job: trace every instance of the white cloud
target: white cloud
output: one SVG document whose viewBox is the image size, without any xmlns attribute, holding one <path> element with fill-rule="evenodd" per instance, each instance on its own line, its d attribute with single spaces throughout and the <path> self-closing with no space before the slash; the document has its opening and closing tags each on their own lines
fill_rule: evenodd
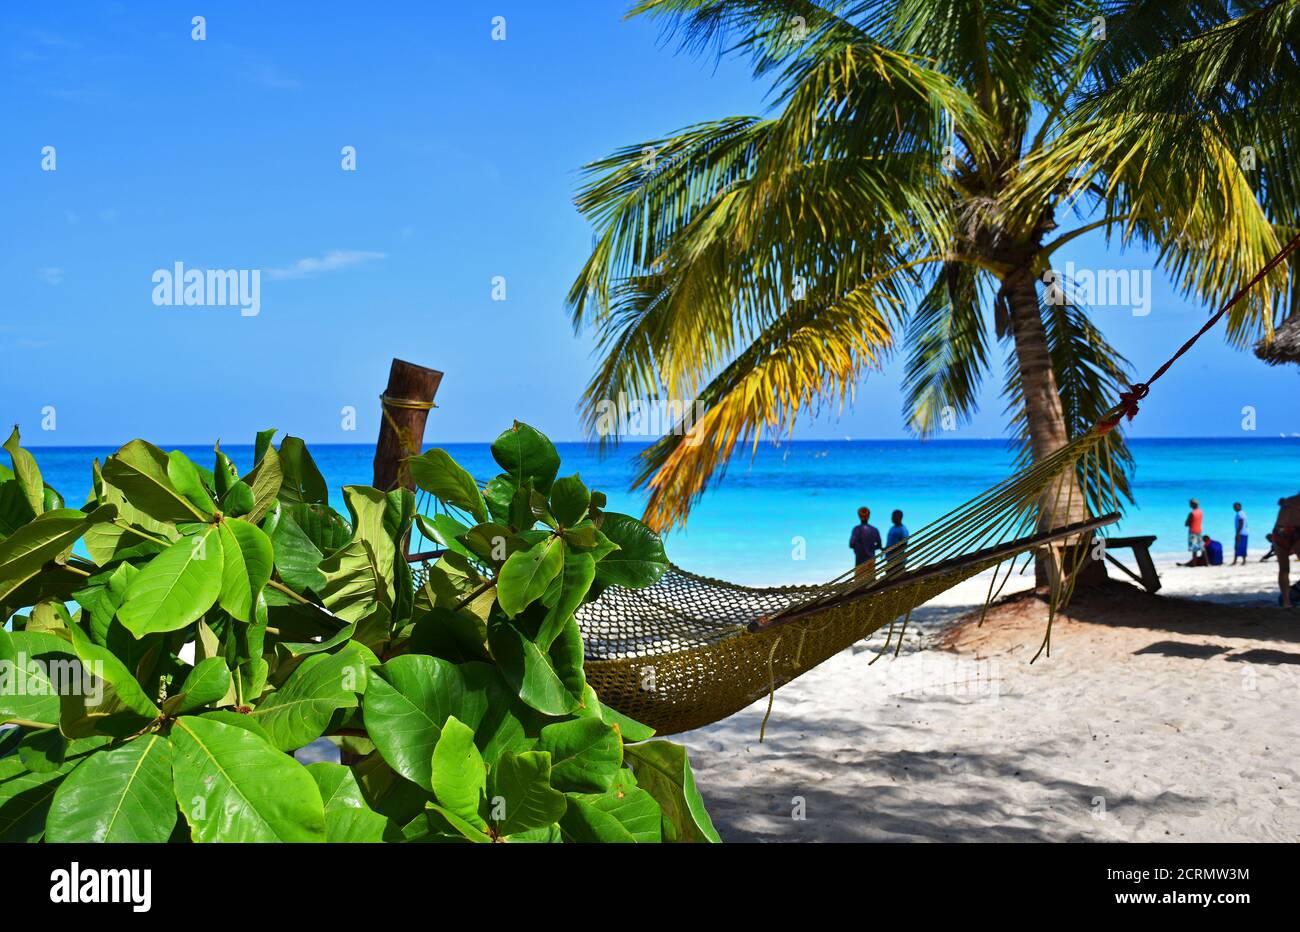
<svg viewBox="0 0 1300 932">
<path fill-rule="evenodd" d="M 47 267 L 39 270 L 40 277 L 49 285 L 56 286 L 62 282 L 64 274 L 64 269 L 57 267 Z"/>
<path fill-rule="evenodd" d="M 283 280 L 310 277 L 324 272 L 337 271 L 369 262 L 386 259 L 387 254 L 382 252 L 358 250 L 332 250 L 319 257 L 309 257 L 298 260 L 286 268 L 269 269 L 265 272 L 267 280 Z"/>
</svg>

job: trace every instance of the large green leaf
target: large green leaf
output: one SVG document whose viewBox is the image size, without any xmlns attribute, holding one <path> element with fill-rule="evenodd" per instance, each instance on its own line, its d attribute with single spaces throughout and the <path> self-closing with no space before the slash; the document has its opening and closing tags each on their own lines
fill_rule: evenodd
<svg viewBox="0 0 1300 932">
<path fill-rule="evenodd" d="M 662 841 L 662 812 L 654 797 L 636 785 L 635 778 L 630 770 L 622 767 L 616 780 L 608 791 L 598 794 L 568 794 L 568 807 L 559 823 L 566 838 L 575 842 L 592 843 L 656 843 Z"/>
<path fill-rule="evenodd" d="M 575 697 L 577 704 L 574 711 L 581 711 L 581 702 L 587 688 L 584 669 L 584 646 L 581 633 L 574 617 L 570 616 L 552 643 L 546 655 L 551 667 L 569 695 Z"/>
<path fill-rule="evenodd" d="M 490 843 L 492 839 L 484 823 L 478 824 L 463 819 L 455 813 L 436 803 L 430 802 L 426 813 L 427 829 L 439 840 L 466 840 L 478 843 Z M 408 840 L 421 836 L 408 836 Z M 418 824 L 407 828 L 418 828 Z"/>
<path fill-rule="evenodd" d="M 444 449 L 433 449 L 406 460 L 412 479 L 419 488 L 430 493 L 443 502 L 468 511 L 480 524 L 488 519 L 485 501 L 473 477 L 457 463 Z"/>
<path fill-rule="evenodd" d="M 322 603 L 336 615 L 348 622 L 357 621 L 373 613 L 377 604 L 391 605 L 391 577 L 385 577 L 380 569 L 379 560 L 372 546 L 365 540 L 357 539 L 321 561 L 319 569 L 325 579 L 318 590 Z"/>
<path fill-rule="evenodd" d="M 205 520 L 207 515 L 188 499 L 176 486 L 168 474 L 169 459 L 166 453 L 142 440 L 133 440 L 105 461 L 102 471 L 103 480 L 122 490 L 130 504 L 155 520 L 166 522 L 188 522 Z"/>
<path fill-rule="evenodd" d="M 552 644 L 579 607 L 589 591 L 595 576 L 596 563 L 590 554 L 567 552 L 564 557 L 563 571 L 552 585 L 554 592 L 553 603 L 548 592 L 547 604 L 551 606 L 535 639 L 540 649 L 549 650 Z"/>
<path fill-rule="evenodd" d="M 336 654 L 314 654 L 303 661 L 280 687 L 260 702 L 249 715 L 266 731 L 275 746 L 284 751 L 291 751 L 306 746 L 323 734 L 336 710 L 357 707 L 357 693 L 366 690 L 366 659 L 357 645 L 350 643 Z"/>
<path fill-rule="evenodd" d="M 513 477 L 507 474 L 503 474 L 495 477 L 486 484 L 483 491 L 484 500 L 493 519 L 498 522 L 509 523 L 511 503 L 519 485 Z"/>
<path fill-rule="evenodd" d="M 174 488 L 192 505 L 207 518 L 213 515 L 216 509 L 216 505 L 203 482 L 202 476 L 194 463 L 178 450 L 174 450 L 167 454 L 167 476 Z"/>
<path fill-rule="evenodd" d="M 444 723 L 451 714 L 475 731 L 476 742 L 486 760 L 493 760 L 503 752 L 528 750 L 536 733 L 535 713 L 520 702 L 494 665 L 476 662 L 453 664 L 443 659 L 422 654 L 402 655 L 371 671 L 362 705 L 366 728 L 385 761 L 403 777 L 430 790 L 430 759 Z"/>
<path fill-rule="evenodd" d="M 63 556 L 89 527 L 104 521 L 111 521 L 116 515 L 116 506 L 103 504 L 89 514 L 71 509 L 57 509 L 44 512 L 0 542 L 0 605 L 26 583 L 38 575 L 46 564 Z"/>
<path fill-rule="evenodd" d="M 324 804 L 315 780 L 299 762 L 272 747 L 251 731 L 207 718 L 184 716 L 176 720 L 169 739 L 176 753 L 173 766 L 175 797 L 190 826 L 193 840 L 203 842 L 320 842 L 326 838 Z"/>
<path fill-rule="evenodd" d="M 172 781 L 172 746 L 168 740 L 157 734 L 145 734 L 115 748 L 101 750 L 89 755 L 58 787 L 46 826 L 46 840 L 52 842 L 166 842 L 175 826 L 177 813 Z"/>
<path fill-rule="evenodd" d="M 363 715 L 367 731 L 383 758 L 397 773 L 427 789 L 431 789 L 431 758 L 445 722 L 453 714 L 466 715 L 467 686 L 461 671 L 455 664 L 427 655 L 405 655 L 393 659 L 372 671 L 367 683 L 363 704 Z"/>
<path fill-rule="evenodd" d="M 178 711 L 188 711 L 220 701 L 230 692 L 232 680 L 230 671 L 224 658 L 213 656 L 202 660 L 189 672 L 180 689 L 180 694 L 185 696 Z"/>
<path fill-rule="evenodd" d="M 239 519 L 227 519 L 218 524 L 222 554 L 222 581 L 219 599 L 220 606 L 233 617 L 244 622 L 252 621 L 253 609 L 258 596 L 269 580 L 273 569 L 274 555 L 271 541 L 263 531 L 254 525 Z"/>
<path fill-rule="evenodd" d="M 353 537 L 353 529 L 344 518 L 327 505 L 307 503 L 281 503 L 281 514 L 292 518 L 307 537 L 322 553 L 329 553 L 345 545 Z"/>
<path fill-rule="evenodd" d="M 181 538 L 147 564 L 128 586 L 123 604 L 118 611 L 118 620 L 138 638 L 150 633 L 178 630 L 192 623 L 212 607 L 221 592 L 223 559 L 221 539 L 216 526 L 206 525 L 199 533 Z"/>
<path fill-rule="evenodd" d="M 308 591 L 318 592 L 325 584 L 325 577 L 319 568 L 325 554 L 312 540 L 291 514 L 283 513 L 272 533 L 275 567 L 283 581 L 292 588 L 300 593 Z"/>
<path fill-rule="evenodd" d="M 36 516 L 24 494 L 23 488 L 16 478 L 0 479 L 0 540 L 7 537 L 19 528 L 28 523 Z"/>
<path fill-rule="evenodd" d="M 214 489 L 219 500 L 224 500 L 230 492 L 240 481 L 239 473 L 233 462 L 220 448 L 219 443 L 214 448 Z"/>
<path fill-rule="evenodd" d="M 416 515 L 415 520 L 420 533 L 426 538 L 439 544 L 444 548 L 468 558 L 473 556 L 471 550 L 456 538 L 471 531 L 465 525 L 445 513 L 438 513 L 432 516 Z"/>
<path fill-rule="evenodd" d="M 583 692 L 583 707 L 579 714 L 590 717 L 598 717 L 618 730 L 624 742 L 639 742 L 648 740 L 655 735 L 655 729 L 631 718 L 600 702 L 595 690 L 588 685 Z"/>
<path fill-rule="evenodd" d="M 552 665 L 549 655 L 509 622 L 497 622 L 490 625 L 488 631 L 490 648 L 506 680 L 515 690 L 522 701 L 532 708 L 549 715 L 565 715 L 575 711 L 580 706 L 581 692 L 572 692 Z"/>
<path fill-rule="evenodd" d="M 555 824 L 566 811 L 565 795 L 551 786 L 551 756 L 542 750 L 518 753 L 504 752 L 494 765 L 489 775 L 488 788 L 488 811 L 497 835 L 510 835 Z"/>
<path fill-rule="evenodd" d="M 364 798 L 355 776 L 349 767 L 327 762 L 318 762 L 308 766 L 307 770 L 316 782 L 324 803 L 326 841 L 333 843 L 374 843 L 382 841 L 389 820 L 372 810 Z"/>
<path fill-rule="evenodd" d="M 302 440 L 291 436 L 286 436 L 279 446 L 279 457 L 283 480 L 279 494 L 281 499 L 288 502 L 328 503 L 328 486 Z"/>
<path fill-rule="evenodd" d="M 414 499 L 407 490 L 396 490 L 392 494 L 398 504 L 387 494 L 371 487 L 361 486 L 349 486 L 344 489 L 345 502 L 353 519 L 353 543 L 364 542 L 369 549 L 378 590 L 377 597 L 387 605 L 393 605 L 397 565 L 402 559 L 397 544 L 405 532 L 407 516 L 398 517 L 397 513 L 414 512 Z M 330 571 L 323 567 L 327 577 Z"/>
<path fill-rule="evenodd" d="M 685 748 L 667 741 L 656 740 L 624 747 L 625 757 L 635 773 L 639 785 L 653 796 L 663 811 L 663 828 L 665 840 L 687 842 L 721 842 L 696 787 Z"/>
<path fill-rule="evenodd" d="M 179 533 L 173 524 L 157 520 L 130 504 L 122 490 L 103 480 L 101 464 L 95 459 L 92 469 L 98 500 L 101 504 L 111 504 L 117 507 L 116 520 L 101 522 L 86 530 L 83 540 L 87 551 L 96 563 L 105 567 L 114 562 L 161 552 L 168 542 L 177 538 Z"/>
<path fill-rule="evenodd" d="M 280 459 L 274 448 L 268 445 L 252 471 L 241 480 L 250 487 L 253 497 L 253 506 L 245 516 L 247 520 L 253 523 L 259 523 L 276 502 L 283 482 L 283 477 Z M 263 434 L 259 434 L 259 442 Z"/>
<path fill-rule="evenodd" d="M 94 703 L 92 714 L 105 716 L 127 711 L 146 719 L 157 715 L 160 709 L 147 694 L 129 668 L 109 649 L 96 643 L 77 626 L 71 628 L 73 650 L 85 669 L 104 683 L 104 695 L 99 703 Z M 87 708 L 92 708 L 92 703 L 86 703 Z"/>
<path fill-rule="evenodd" d="M 120 563 L 108 572 L 96 574 L 88 580 L 89 585 L 73 593 L 73 598 L 82 608 L 89 621 L 88 629 L 91 636 L 98 644 L 107 644 L 117 610 L 121 604 L 130 581 L 139 571 L 137 567 L 125 562 Z"/>
<path fill-rule="evenodd" d="M 519 484 L 530 478 L 539 491 L 547 492 L 559 469 L 560 458 L 551 441 L 534 428 L 516 420 L 512 427 L 500 435 L 492 445 L 491 452 L 497 463 Z"/>
<path fill-rule="evenodd" d="M 600 527 L 602 533 L 619 548 L 600 559 L 596 567 L 596 580 L 605 585 L 616 585 L 632 588 L 644 588 L 657 582 L 668 568 L 668 561 L 659 535 L 637 519 L 624 514 L 607 512 Z"/>
<path fill-rule="evenodd" d="M 546 592 L 547 588 L 564 567 L 565 559 L 565 546 L 561 539 L 549 536 L 531 547 L 512 553 L 506 561 L 497 578 L 497 596 L 500 607 L 509 617 L 513 617 Z"/>
<path fill-rule="evenodd" d="M 551 724 L 541 730 L 538 749 L 551 752 L 552 781 L 557 788 L 568 791 L 601 793 L 610 788 L 622 765 L 623 747 L 618 731 L 598 718 L 584 717 L 569 721 Z"/>
<path fill-rule="evenodd" d="M 13 474 L 23 497 L 29 506 L 34 516 L 38 516 L 44 512 L 44 485 L 40 471 L 34 458 L 29 452 L 21 447 L 18 427 L 15 425 L 10 436 L 3 447 L 10 454 L 13 465 Z"/>
<path fill-rule="evenodd" d="M 481 755 L 474 742 L 474 730 L 453 716 L 448 717 L 442 728 L 431 758 L 431 784 L 435 796 L 442 807 L 464 821 L 477 827 L 485 825 L 479 811 L 486 788 L 486 768 Z"/>
<path fill-rule="evenodd" d="M 559 478 L 555 480 L 550 490 L 549 499 L 550 510 L 556 521 L 565 527 L 570 527 L 580 522 L 586 515 L 591 499 L 590 491 L 576 473 L 574 476 Z"/>
</svg>

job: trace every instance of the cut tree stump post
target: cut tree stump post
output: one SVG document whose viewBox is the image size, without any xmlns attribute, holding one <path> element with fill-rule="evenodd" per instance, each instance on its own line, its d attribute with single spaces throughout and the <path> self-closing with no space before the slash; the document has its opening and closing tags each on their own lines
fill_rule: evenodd
<svg viewBox="0 0 1300 932">
<path fill-rule="evenodd" d="M 387 492 L 401 485 L 414 489 L 408 473 L 402 469 L 402 460 L 421 452 L 427 419 L 443 375 L 441 371 L 394 359 L 391 366 L 388 384 L 381 401 L 382 414 L 373 466 L 375 487 Z"/>
</svg>

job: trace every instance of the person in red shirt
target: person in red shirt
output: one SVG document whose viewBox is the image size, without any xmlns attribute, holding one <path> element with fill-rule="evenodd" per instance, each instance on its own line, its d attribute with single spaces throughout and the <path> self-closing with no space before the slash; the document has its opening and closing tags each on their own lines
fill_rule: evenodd
<svg viewBox="0 0 1300 932">
<path fill-rule="evenodd" d="M 1188 565 L 1202 565 L 1198 558 L 1202 556 L 1203 546 L 1203 513 L 1196 498 L 1189 501 L 1190 511 L 1184 522 L 1188 530 L 1188 549 L 1192 555 Z"/>
</svg>

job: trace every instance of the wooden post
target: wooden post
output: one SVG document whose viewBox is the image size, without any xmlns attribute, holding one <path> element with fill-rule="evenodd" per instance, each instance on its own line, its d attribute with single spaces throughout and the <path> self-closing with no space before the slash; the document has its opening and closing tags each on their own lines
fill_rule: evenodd
<svg viewBox="0 0 1300 932">
<path fill-rule="evenodd" d="M 401 468 L 403 459 L 421 452 L 427 418 L 444 373 L 394 358 L 391 367 L 388 383 L 381 404 L 382 415 L 373 466 L 375 487 L 388 492 L 403 483 L 409 488 L 415 488 L 409 477 Z"/>
</svg>

